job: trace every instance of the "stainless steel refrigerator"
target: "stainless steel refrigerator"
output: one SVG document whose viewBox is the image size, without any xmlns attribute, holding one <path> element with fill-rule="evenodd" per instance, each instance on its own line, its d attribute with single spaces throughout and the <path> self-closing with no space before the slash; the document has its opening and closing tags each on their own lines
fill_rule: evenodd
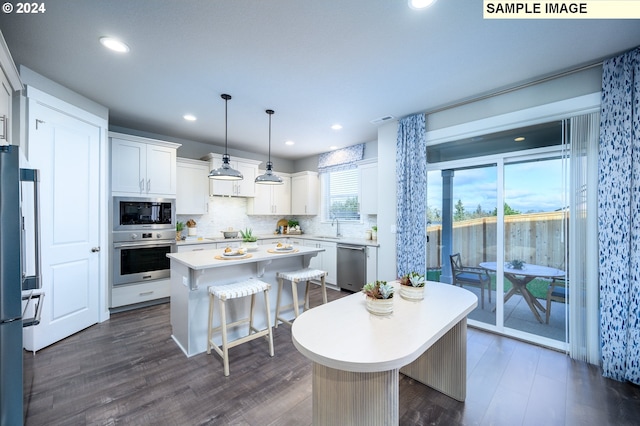
<svg viewBox="0 0 640 426">
<path fill-rule="evenodd" d="M 19 177 L 18 146 L 0 146 L 0 409 L 0 425 L 19 425 L 23 423 L 23 373 L 22 350 L 22 288 L 21 265 L 21 245 L 20 184 Z"/>
<path fill-rule="evenodd" d="M 23 298 L 41 297 L 32 290 L 40 287 L 39 268 L 39 260 L 35 259 L 36 275 L 26 277 L 23 266 L 24 249 L 24 218 L 21 211 L 21 176 L 25 175 L 25 179 L 37 181 L 37 171 L 19 168 L 19 148 L 15 146 L 0 146 L 0 425 L 23 425 L 23 327 L 25 323 L 23 316 Z M 38 325 L 38 317 L 27 318 L 27 325 Z M 31 217 L 37 224 L 37 211 Z M 37 186 L 33 191 L 37 200 Z M 34 256 L 37 257 L 39 249 L 35 249 Z M 35 235 L 37 240 L 38 229 L 36 225 Z M 34 202 L 34 208 L 37 210 L 37 201 Z M 37 310 L 39 316 L 41 304 Z"/>
</svg>

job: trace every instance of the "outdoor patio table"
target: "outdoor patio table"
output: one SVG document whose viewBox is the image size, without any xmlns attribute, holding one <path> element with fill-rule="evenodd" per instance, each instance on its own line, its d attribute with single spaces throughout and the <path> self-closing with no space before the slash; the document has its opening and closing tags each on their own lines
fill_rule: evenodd
<svg viewBox="0 0 640 426">
<path fill-rule="evenodd" d="M 509 263 L 505 263 L 503 272 L 505 277 L 512 283 L 512 287 L 505 296 L 504 300 L 505 304 L 515 293 L 520 293 L 539 322 L 544 323 L 538 311 L 538 308 L 542 313 L 547 312 L 543 306 L 527 288 L 527 285 L 536 278 L 564 278 L 565 271 L 550 267 L 524 263 L 522 269 L 515 269 L 508 267 Z M 483 262 L 479 264 L 482 268 L 493 271 L 497 271 L 497 262 Z"/>
</svg>

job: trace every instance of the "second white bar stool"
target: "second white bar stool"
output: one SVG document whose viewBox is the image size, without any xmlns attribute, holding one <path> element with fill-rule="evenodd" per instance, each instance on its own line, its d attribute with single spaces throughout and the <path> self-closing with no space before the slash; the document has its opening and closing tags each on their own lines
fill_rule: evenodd
<svg viewBox="0 0 640 426">
<path fill-rule="evenodd" d="M 306 281 L 304 301 L 304 310 L 309 309 L 309 288 L 311 280 L 320 280 L 323 299 L 323 303 L 327 304 L 327 295 L 326 293 L 325 278 L 328 272 L 320 270 L 307 268 L 300 270 L 277 273 L 278 285 L 276 313 L 275 324 L 276 329 L 278 326 L 278 321 L 291 325 L 290 321 L 280 317 L 280 313 L 281 309 L 289 309 L 293 307 L 296 319 L 299 315 L 299 303 L 297 291 L 297 283 L 301 281 Z M 292 304 L 280 307 L 283 288 L 284 280 L 290 281 L 292 286 Z"/>
</svg>

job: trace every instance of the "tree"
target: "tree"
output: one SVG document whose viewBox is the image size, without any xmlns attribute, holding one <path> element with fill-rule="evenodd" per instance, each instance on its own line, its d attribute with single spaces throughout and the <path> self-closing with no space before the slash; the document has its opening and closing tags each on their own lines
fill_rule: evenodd
<svg viewBox="0 0 640 426">
<path fill-rule="evenodd" d="M 456 221 L 461 221 L 465 219 L 466 217 L 464 205 L 462 203 L 460 199 L 456 202 L 455 209 L 453 220 Z"/>
<path fill-rule="evenodd" d="M 521 214 L 521 212 L 517 210 L 513 209 L 505 202 L 504 205 L 504 215 L 514 215 Z M 497 207 L 493 212 L 492 214 L 493 216 L 497 216 Z"/>
</svg>

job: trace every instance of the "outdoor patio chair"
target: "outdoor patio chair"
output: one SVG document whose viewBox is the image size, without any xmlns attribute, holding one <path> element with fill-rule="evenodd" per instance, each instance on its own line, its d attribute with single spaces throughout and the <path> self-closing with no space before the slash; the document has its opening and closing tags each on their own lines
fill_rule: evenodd
<svg viewBox="0 0 640 426">
<path fill-rule="evenodd" d="M 484 289 L 486 288 L 488 292 L 489 302 L 491 304 L 491 279 L 486 269 L 478 267 L 470 267 L 462 265 L 460 254 L 458 253 L 450 255 L 450 260 L 453 279 L 453 284 L 462 287 L 465 285 L 477 286 L 480 290 L 481 309 L 484 309 Z"/>
<path fill-rule="evenodd" d="M 546 324 L 549 324 L 549 320 L 551 307 L 551 302 L 554 301 L 558 302 L 565 303 L 568 295 L 568 290 L 566 287 L 566 281 L 563 279 L 558 279 L 554 278 L 548 287 L 547 293 L 546 312 Z"/>
</svg>

